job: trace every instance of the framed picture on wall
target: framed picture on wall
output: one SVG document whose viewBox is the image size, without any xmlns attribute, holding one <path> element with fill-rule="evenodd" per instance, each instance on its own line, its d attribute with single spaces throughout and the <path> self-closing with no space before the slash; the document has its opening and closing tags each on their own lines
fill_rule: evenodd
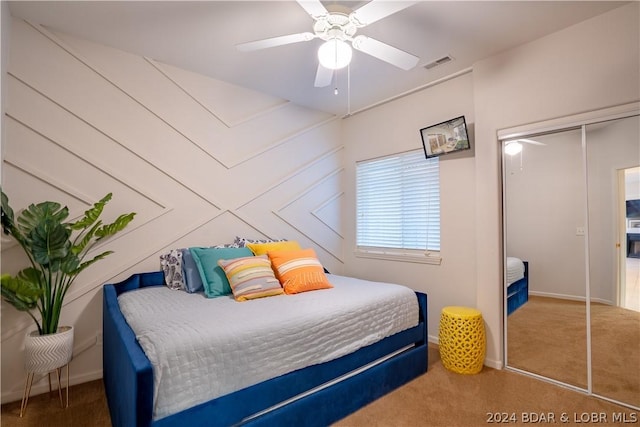
<svg viewBox="0 0 640 427">
<path fill-rule="evenodd" d="M 440 123 L 423 128 L 420 131 L 426 159 L 464 150 L 470 149 L 470 144 L 464 115 L 456 118 Z"/>
</svg>

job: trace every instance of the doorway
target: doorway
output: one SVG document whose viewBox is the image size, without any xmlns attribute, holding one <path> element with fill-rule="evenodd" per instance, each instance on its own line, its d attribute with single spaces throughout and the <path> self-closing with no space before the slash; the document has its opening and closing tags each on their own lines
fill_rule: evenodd
<svg viewBox="0 0 640 427">
<path fill-rule="evenodd" d="M 623 308 L 640 312 L 640 166 L 619 170 L 619 179 L 620 187 L 619 191 L 620 221 L 620 238 L 619 255 L 620 259 L 619 288 L 619 305 Z"/>
</svg>

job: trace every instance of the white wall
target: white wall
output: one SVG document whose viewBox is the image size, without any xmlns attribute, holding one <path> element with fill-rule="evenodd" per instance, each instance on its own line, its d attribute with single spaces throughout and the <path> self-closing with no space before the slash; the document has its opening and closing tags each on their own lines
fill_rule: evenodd
<svg viewBox="0 0 640 427">
<path fill-rule="evenodd" d="M 639 4 L 634 2 L 627 5 L 522 46 L 474 64 L 474 90 L 476 133 L 475 179 L 476 183 L 476 255 L 477 275 L 475 283 L 478 308 L 482 311 L 489 331 L 487 357 L 501 360 L 502 337 L 501 244 L 500 154 L 496 134 L 497 130 L 640 100 L 640 41 Z"/>
<path fill-rule="evenodd" d="M 137 211 L 135 222 L 108 244 L 116 253 L 82 273 L 68 295 L 61 322 L 76 326 L 74 359 L 71 364 L 72 384 L 101 377 L 102 364 L 100 347 L 102 284 L 122 280 L 134 272 L 159 270 L 158 253 L 167 248 L 232 242 L 235 236 L 297 239 L 304 247 L 313 247 L 328 270 L 339 273 L 342 269 L 342 148 L 340 140 L 340 122 L 335 117 L 144 58 L 61 34 L 53 34 L 18 20 L 12 22 L 8 73 L 2 80 L 8 91 L 6 137 L 3 141 L 2 183 L 15 211 L 37 201 L 56 200 L 68 205 L 72 216 L 81 214 L 89 205 L 111 191 L 115 194 L 105 213 L 106 221 L 124 212 Z M 24 335 L 34 327 L 28 317 L 2 302 L 2 402 L 21 398 L 24 382 L 22 355 Z M 2 271 L 14 273 L 26 264 L 18 246 L 2 242 Z M 34 387 L 34 393 L 44 390 L 46 380 Z"/>
<path fill-rule="evenodd" d="M 634 200 L 640 198 L 640 166 L 632 169 L 625 171 L 625 200 Z"/>
<path fill-rule="evenodd" d="M 473 79 L 470 73 L 356 115 L 344 120 L 343 127 L 345 182 L 344 222 L 345 226 L 345 272 L 350 275 L 376 280 L 399 283 L 429 294 L 429 333 L 431 340 L 437 340 L 439 319 L 442 307 L 449 305 L 476 306 L 475 267 L 476 245 L 474 231 L 475 204 L 474 191 L 475 162 L 473 157 L 474 137 Z M 361 258 L 355 257 L 355 165 L 358 161 L 415 149 L 422 150 L 420 129 L 462 115 L 466 116 L 472 150 L 440 157 L 441 209 L 441 247 L 442 265 L 436 265 Z"/>
<path fill-rule="evenodd" d="M 5 124 L 5 111 L 7 94 L 6 87 L 6 81 L 5 77 L 7 69 L 9 46 L 9 41 L 11 26 L 11 16 L 9 10 L 8 2 L 0 1 L 0 159 L 4 157 L 4 146 L 6 125 Z M 3 168 L 1 160 L 0 163 L 0 176 L 2 176 Z M 4 238 L 0 237 L 0 246 L 4 243 Z M 2 378 L 2 373 L 0 369 L 0 383 Z M 0 236 L 5 236 L 4 233 L 0 233 Z M 2 346 L 0 343 L 0 351 Z"/>
<path fill-rule="evenodd" d="M 0 140 L 4 141 L 5 135 L 5 123 L 6 87 L 6 79 L 4 78 L 7 69 L 9 48 L 9 39 L 11 27 L 11 17 L 8 4 L 6 1 L 1 1 L 0 6 L 0 76 L 3 76 L 0 80 L 0 110 L 1 114 L 0 119 Z M 4 144 L 0 144 L 0 157 L 2 157 L 3 148 Z M 2 172 L 2 162 L 0 162 L 0 177 Z"/>
<path fill-rule="evenodd" d="M 625 171 L 625 200 L 632 200 L 640 198 L 640 167 L 636 167 Z"/>
</svg>

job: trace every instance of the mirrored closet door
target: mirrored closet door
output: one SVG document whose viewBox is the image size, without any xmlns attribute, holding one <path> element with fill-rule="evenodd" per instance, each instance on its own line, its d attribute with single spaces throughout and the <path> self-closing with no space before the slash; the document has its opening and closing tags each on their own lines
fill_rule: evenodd
<svg viewBox="0 0 640 427">
<path fill-rule="evenodd" d="M 505 360 L 508 368 L 528 373 L 636 408 L 640 407 L 640 205 L 640 121 L 637 103 L 621 112 L 608 110 L 600 115 L 593 113 L 588 117 L 565 121 L 566 125 L 535 125 L 499 133 L 503 152 L 503 191 Z"/>
<path fill-rule="evenodd" d="M 640 407 L 640 258 L 635 254 L 633 244 L 629 244 L 630 236 L 640 237 L 640 229 L 633 226 L 640 221 L 640 213 L 633 208 L 640 203 L 640 117 L 636 116 L 590 124 L 585 127 L 588 200 L 589 266 L 592 392 L 598 395 Z"/>
<path fill-rule="evenodd" d="M 507 321 L 508 347 L 508 362 L 510 366 L 582 388 L 587 388 L 586 270 L 585 234 L 586 224 L 586 197 L 582 156 L 582 131 L 578 128 L 542 135 L 534 136 L 506 144 L 504 187 L 505 252 L 507 257 L 507 293 L 520 300 L 511 303 Z M 513 153 L 512 144 L 519 144 L 519 152 Z M 527 289 L 517 283 L 526 280 Z M 526 276 L 523 266 L 526 262 Z"/>
</svg>

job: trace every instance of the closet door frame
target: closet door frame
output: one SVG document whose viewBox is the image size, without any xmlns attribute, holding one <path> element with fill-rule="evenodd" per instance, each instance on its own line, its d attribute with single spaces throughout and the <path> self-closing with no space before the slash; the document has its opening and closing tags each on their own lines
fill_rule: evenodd
<svg viewBox="0 0 640 427">
<path fill-rule="evenodd" d="M 586 136 L 587 125 L 640 115 L 640 101 L 617 106 L 525 125 L 499 130 L 497 134 L 497 140 L 500 145 L 501 161 L 501 178 L 502 194 L 504 198 L 506 181 L 505 172 L 505 163 L 506 159 L 504 151 L 505 144 L 510 141 L 522 138 L 527 138 L 574 129 L 581 129 L 581 140 L 584 185 L 588 189 L 588 182 Z M 505 203 L 503 199 L 502 206 L 503 241 L 502 250 L 503 282 L 501 287 L 502 293 L 503 309 L 502 313 L 503 357 L 505 369 L 521 373 L 568 388 L 572 389 L 637 410 L 635 406 L 600 395 L 593 393 L 591 347 L 591 315 L 590 278 L 589 223 L 588 200 L 585 200 L 585 243 L 584 247 L 586 259 L 585 268 L 586 323 L 587 343 L 586 349 L 587 357 L 587 389 L 511 366 L 508 360 L 507 309 L 505 288 L 506 278 L 506 236 Z"/>
</svg>

